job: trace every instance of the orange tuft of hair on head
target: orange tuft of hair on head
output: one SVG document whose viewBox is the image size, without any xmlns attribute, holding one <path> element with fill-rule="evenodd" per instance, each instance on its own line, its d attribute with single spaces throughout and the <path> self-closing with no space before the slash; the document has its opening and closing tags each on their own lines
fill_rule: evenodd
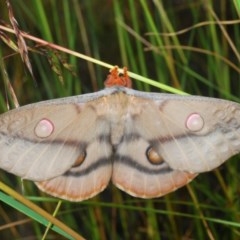
<svg viewBox="0 0 240 240">
<path fill-rule="evenodd" d="M 110 70 L 110 74 L 107 77 L 107 78 L 104 83 L 105 87 L 121 86 L 131 88 L 132 86 L 132 82 L 128 75 L 127 71 L 127 67 L 124 67 L 123 70 L 123 74 L 119 73 L 118 66 L 115 66 L 114 68 Z"/>
</svg>

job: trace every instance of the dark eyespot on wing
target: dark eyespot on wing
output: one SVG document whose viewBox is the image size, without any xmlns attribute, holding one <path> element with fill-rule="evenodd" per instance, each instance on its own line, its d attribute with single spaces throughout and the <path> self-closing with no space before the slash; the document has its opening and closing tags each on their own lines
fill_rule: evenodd
<svg viewBox="0 0 240 240">
<path fill-rule="evenodd" d="M 79 155 L 75 161 L 72 167 L 77 167 L 81 165 L 86 158 L 87 154 L 86 155 L 86 151 L 81 151 Z"/>
<path fill-rule="evenodd" d="M 148 160 L 151 164 L 157 165 L 165 163 L 164 162 L 164 158 L 151 146 L 149 146 L 146 151 L 146 156 Z"/>
</svg>

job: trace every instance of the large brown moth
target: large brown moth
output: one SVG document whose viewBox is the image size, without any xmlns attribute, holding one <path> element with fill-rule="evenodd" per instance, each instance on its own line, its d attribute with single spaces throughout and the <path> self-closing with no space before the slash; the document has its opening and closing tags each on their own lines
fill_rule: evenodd
<svg viewBox="0 0 240 240">
<path fill-rule="evenodd" d="M 110 180 L 119 188 L 136 197 L 149 198 L 162 196 L 187 184 L 200 173 L 212 170 L 240 151 L 240 105 L 230 101 L 198 96 L 181 96 L 172 94 L 150 93 L 133 90 L 129 88 L 131 86 L 126 69 L 122 76 L 118 75 L 118 68 L 113 68 L 105 83 L 106 89 L 93 93 L 41 102 L 21 107 L 0 115 L 0 168 L 26 179 L 34 181 L 40 189 L 54 196 L 73 201 L 78 201 L 92 197 L 105 189 Z"/>
</svg>

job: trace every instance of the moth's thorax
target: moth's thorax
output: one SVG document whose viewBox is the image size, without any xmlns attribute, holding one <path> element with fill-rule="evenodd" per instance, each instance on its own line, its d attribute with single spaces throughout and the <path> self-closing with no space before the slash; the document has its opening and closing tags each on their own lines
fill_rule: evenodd
<svg viewBox="0 0 240 240">
<path fill-rule="evenodd" d="M 119 92 L 106 96 L 104 96 L 92 102 L 92 104 L 91 104 L 94 108 L 96 112 L 97 116 L 105 117 L 105 118 L 110 120 L 111 121 L 120 121 L 125 119 L 127 114 L 134 115 L 139 114 L 142 110 L 142 106 L 138 106 L 137 103 L 139 100 L 136 99 L 136 97 L 127 95 L 123 92 Z"/>
<path fill-rule="evenodd" d="M 117 145 L 121 140 L 124 134 L 124 133 L 128 132 L 132 125 L 136 116 L 140 114 L 143 109 L 138 103 L 140 100 L 133 96 L 127 95 L 123 92 L 118 92 L 113 94 L 103 97 L 97 100 L 92 103 L 97 115 L 98 121 L 104 121 L 108 123 L 107 126 L 109 126 L 109 131 L 111 142 L 113 145 Z M 105 133 L 107 133 L 108 129 L 105 129 Z"/>
</svg>

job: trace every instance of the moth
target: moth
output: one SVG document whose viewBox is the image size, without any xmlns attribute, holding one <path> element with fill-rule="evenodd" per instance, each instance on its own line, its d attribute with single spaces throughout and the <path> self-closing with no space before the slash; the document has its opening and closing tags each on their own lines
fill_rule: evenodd
<svg viewBox="0 0 240 240">
<path fill-rule="evenodd" d="M 51 195 L 72 201 L 80 201 L 94 196 L 105 189 L 110 181 L 119 188 L 133 196 L 144 198 L 153 198 L 162 196 L 187 184 L 200 173 L 215 169 L 229 158 L 240 152 L 240 105 L 234 102 L 206 97 L 142 92 L 131 89 L 131 83 L 125 68 L 123 75 L 119 75 L 117 67 L 110 72 L 105 83 L 106 88 L 98 92 L 76 96 L 40 102 L 24 106 L 0 115 L 0 168 L 23 178 L 34 181 L 39 188 Z"/>
</svg>

